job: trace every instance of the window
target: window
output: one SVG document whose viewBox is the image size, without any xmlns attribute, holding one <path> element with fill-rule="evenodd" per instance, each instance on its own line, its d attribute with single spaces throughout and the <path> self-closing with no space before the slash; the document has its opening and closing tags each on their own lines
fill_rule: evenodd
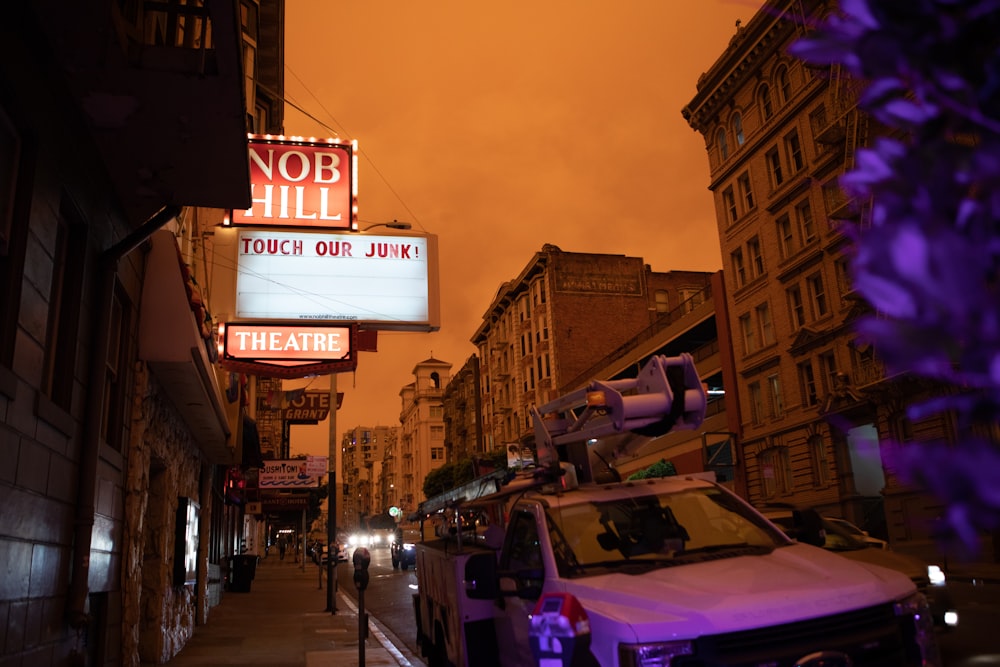
<svg viewBox="0 0 1000 667">
<path fill-rule="evenodd" d="M 443 406 L 430 406 L 429 411 L 429 415 L 431 419 L 439 419 L 443 418 Z"/>
<path fill-rule="evenodd" d="M 20 176 L 25 158 L 20 138 L 13 123 L 0 106 L 0 366 L 9 367 L 13 365 L 14 353 L 22 286 L 25 251 L 24 245 L 27 238 L 28 216 L 18 214 L 19 199 L 28 199 L 27 195 L 20 198 L 18 190 L 27 190 L 28 184 Z"/>
<path fill-rule="evenodd" d="M 737 144 L 737 146 L 742 146 L 745 142 L 745 138 L 742 121 L 742 117 L 738 112 L 732 116 L 732 125 Z"/>
<path fill-rule="evenodd" d="M 692 311 L 698 306 L 705 302 L 705 292 L 703 287 L 692 287 L 690 288 L 679 288 L 678 293 L 683 312 L 687 313 Z"/>
<path fill-rule="evenodd" d="M 657 313 L 665 313 L 669 311 L 668 294 L 666 290 L 656 290 L 654 295 L 655 299 L 655 309 Z"/>
<path fill-rule="evenodd" d="M 768 303 L 764 302 L 756 307 L 756 312 L 760 336 L 760 341 L 762 346 L 767 346 L 775 343 L 775 334 L 771 317 Z"/>
<path fill-rule="evenodd" d="M 444 425 L 430 425 L 430 439 L 433 441 L 440 441 L 444 440 Z"/>
<path fill-rule="evenodd" d="M 717 133 L 716 137 L 716 141 L 719 151 L 721 159 L 724 160 L 728 159 L 729 155 L 729 150 L 725 130 L 724 128 L 720 128 Z"/>
<path fill-rule="evenodd" d="M 791 472 L 788 451 L 786 447 L 779 446 L 764 450 L 760 455 L 762 493 L 764 497 L 771 497 L 781 494 L 789 493 L 790 489 Z"/>
<path fill-rule="evenodd" d="M 758 425 L 763 423 L 763 401 L 761 387 L 759 382 L 753 382 L 748 385 L 750 400 L 750 411 L 752 423 Z"/>
<path fill-rule="evenodd" d="M 752 278 L 757 278 L 763 275 L 765 271 L 760 242 L 758 237 L 754 236 L 747 243 L 747 250 Z"/>
<path fill-rule="evenodd" d="M 445 447 L 430 447 L 430 457 L 432 461 L 445 461 Z"/>
<path fill-rule="evenodd" d="M 818 319 L 828 314 L 829 310 L 821 273 L 815 273 L 806 279 L 812 305 L 813 315 L 813 319 Z"/>
<path fill-rule="evenodd" d="M 781 161 L 779 152 L 777 148 L 773 148 L 765 154 L 766 163 L 769 171 L 772 187 L 776 188 L 782 184 L 784 180 Z"/>
<path fill-rule="evenodd" d="M 800 288 L 797 285 L 788 290 L 789 307 L 792 324 L 795 329 L 805 326 L 805 318 L 804 305 Z"/>
<path fill-rule="evenodd" d="M 49 304 L 45 367 L 43 380 L 45 393 L 55 404 L 67 410 L 71 407 L 72 395 L 75 378 L 76 357 L 85 262 L 87 239 L 87 229 L 75 207 L 65 197 L 61 203 L 54 252 L 52 257 L 53 265 Z"/>
<path fill-rule="evenodd" d="M 843 296 L 850 294 L 853 290 L 848 261 L 846 257 L 842 256 L 835 259 L 834 264 L 835 271 L 838 290 L 840 295 Z"/>
<path fill-rule="evenodd" d="M 779 418 L 784 415 L 783 401 L 781 389 L 780 378 L 778 374 L 772 374 L 767 377 L 767 383 L 769 390 L 772 409 L 772 417 Z"/>
<path fill-rule="evenodd" d="M 805 406 L 814 406 L 818 404 L 819 400 L 813 367 L 810 359 L 798 365 L 800 384 L 800 388 L 802 395 L 802 401 Z"/>
<path fill-rule="evenodd" d="M 760 109 L 762 118 L 765 122 L 773 117 L 773 103 L 770 88 L 765 83 L 760 89 L 758 93 L 758 102 Z"/>
<path fill-rule="evenodd" d="M 739 218 L 733 189 L 731 186 L 724 189 L 722 194 L 724 207 L 728 216 L 729 223 L 733 223 Z"/>
<path fill-rule="evenodd" d="M 827 485 L 831 480 L 830 468 L 826 445 L 821 435 L 817 434 L 813 434 L 808 438 L 807 442 L 812 470 L 813 480 L 816 485 Z"/>
<path fill-rule="evenodd" d="M 832 393 L 837 385 L 838 371 L 834 351 L 830 350 L 820 354 L 818 357 L 819 368 L 823 381 L 823 387 L 826 393 Z"/>
<path fill-rule="evenodd" d="M 731 261 L 733 269 L 735 283 L 737 288 L 743 287 L 746 283 L 747 278 L 744 263 L 743 252 L 742 248 L 736 248 L 731 254 Z"/>
<path fill-rule="evenodd" d="M 790 218 L 788 214 L 784 214 L 776 219 L 776 227 L 781 258 L 786 259 L 792 256 L 797 251 L 794 234 Z"/>
<path fill-rule="evenodd" d="M 779 99 L 781 104 L 787 104 L 791 98 L 791 85 L 787 67 L 780 67 L 777 72 L 775 79 L 778 91 Z"/>
<path fill-rule="evenodd" d="M 737 178 L 737 183 L 740 195 L 745 206 L 745 211 L 752 211 L 755 207 L 755 203 L 749 175 L 746 171 Z"/>
<path fill-rule="evenodd" d="M 795 206 L 795 210 L 796 216 L 802 239 L 804 245 L 807 245 L 816 239 L 816 230 L 814 218 L 811 210 L 811 206 L 807 198 Z"/>
<path fill-rule="evenodd" d="M 785 137 L 785 146 L 792 172 L 797 172 L 802 170 L 805 165 L 801 144 L 797 130 L 794 130 Z"/>
<path fill-rule="evenodd" d="M 750 354 L 756 351 L 757 347 L 754 326 L 751 320 L 750 314 L 746 314 L 739 317 L 740 328 L 742 333 L 744 350 L 744 354 Z"/>
<path fill-rule="evenodd" d="M 127 431 L 128 421 L 125 416 L 125 406 L 129 403 L 127 399 L 131 379 L 128 341 L 131 339 L 132 315 L 129 302 L 123 290 L 117 285 L 112 298 L 107 362 L 102 413 L 102 438 L 108 446 L 120 452 L 127 441 Z"/>
</svg>

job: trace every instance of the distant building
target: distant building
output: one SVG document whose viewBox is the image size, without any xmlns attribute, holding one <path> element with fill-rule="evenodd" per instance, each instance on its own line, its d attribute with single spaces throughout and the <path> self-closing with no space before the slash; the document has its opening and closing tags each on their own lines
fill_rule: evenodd
<svg viewBox="0 0 1000 667">
<path fill-rule="evenodd" d="M 400 420 L 399 459 L 398 472 L 401 484 L 400 505 L 404 512 L 412 512 L 423 499 L 423 482 L 429 472 L 443 465 L 446 461 L 444 408 L 443 404 L 444 390 L 450 379 L 451 364 L 432 357 L 416 364 L 413 370 L 415 381 L 406 385 L 399 392 L 401 400 Z"/>
<path fill-rule="evenodd" d="M 485 453 L 481 418 L 480 379 L 479 357 L 473 354 L 452 378 L 445 389 L 443 400 L 444 408 L 446 460 L 450 462 L 477 457 Z"/>
<path fill-rule="evenodd" d="M 343 495 L 339 515 L 338 525 L 347 526 L 358 526 L 365 518 L 386 512 L 388 507 L 384 506 L 378 480 L 384 476 L 382 469 L 386 451 L 392 449 L 396 444 L 399 433 L 399 427 L 380 426 L 357 426 L 344 432 L 342 438 L 342 463 Z"/>
<path fill-rule="evenodd" d="M 901 483 L 883 462 L 883 442 L 895 440 L 949 439 L 953 430 L 944 414 L 913 422 L 905 413 L 909 404 L 934 392 L 934 387 L 902 377 L 887 378 L 877 350 L 858 341 L 852 325 L 867 307 L 852 290 L 846 253 L 848 240 L 838 227 L 844 220 L 862 232 L 870 223 L 868 202 L 848 200 L 838 185 L 839 176 L 854 166 L 855 151 L 870 142 L 878 128 L 856 105 L 861 85 L 844 77 L 838 68 L 822 70 L 808 67 L 786 54 L 788 45 L 799 38 L 810 21 L 801 11 L 818 16 L 835 9 L 836 2 L 768 1 L 746 25 L 738 28 L 725 52 L 698 81 L 697 92 L 682 114 L 704 137 L 726 275 L 728 308 L 732 316 L 737 386 L 740 402 L 740 456 L 746 467 L 749 500 L 754 503 L 789 501 L 808 504 L 850 520 L 899 546 L 930 549 L 931 527 L 944 508 Z"/>
<path fill-rule="evenodd" d="M 621 255 L 565 252 L 552 244 L 545 244 L 518 276 L 500 287 L 471 340 L 479 350 L 484 448 L 489 451 L 516 443 L 526 444 L 534 440 L 528 407 L 546 402 L 559 395 L 561 389 L 587 380 L 581 376 L 603 359 L 612 359 L 621 354 L 620 346 L 656 321 L 658 315 L 679 308 L 694 308 L 700 295 L 709 284 L 712 273 L 681 271 L 655 273 L 640 258 Z"/>
</svg>

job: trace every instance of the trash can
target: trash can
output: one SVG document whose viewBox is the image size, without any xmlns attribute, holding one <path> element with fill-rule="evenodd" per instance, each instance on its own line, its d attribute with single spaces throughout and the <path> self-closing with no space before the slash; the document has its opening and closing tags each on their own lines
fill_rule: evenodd
<svg viewBox="0 0 1000 667">
<path fill-rule="evenodd" d="M 230 583 L 229 590 L 236 592 L 250 592 L 251 588 L 251 583 L 255 576 L 257 560 L 257 556 L 253 555 L 236 555 L 230 557 Z"/>
</svg>

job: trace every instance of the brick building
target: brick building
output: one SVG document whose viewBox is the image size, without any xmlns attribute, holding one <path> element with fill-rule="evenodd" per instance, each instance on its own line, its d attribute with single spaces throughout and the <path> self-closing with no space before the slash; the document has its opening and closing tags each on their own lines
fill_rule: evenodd
<svg viewBox="0 0 1000 667">
<path fill-rule="evenodd" d="M 846 256 L 847 239 L 838 226 L 843 220 L 863 231 L 868 222 L 865 202 L 849 202 L 838 187 L 838 177 L 853 166 L 856 148 L 869 142 L 877 128 L 855 107 L 859 86 L 833 70 L 813 70 L 786 54 L 787 46 L 802 35 L 809 16 L 832 10 L 833 2 L 768 1 L 749 23 L 738 28 L 725 52 L 698 81 L 696 95 L 682 112 L 690 125 L 704 136 L 726 276 L 728 309 L 731 313 L 741 419 L 741 450 L 751 502 L 796 501 L 845 517 L 900 546 L 916 551 L 930 547 L 930 527 L 942 509 L 932 500 L 904 486 L 883 463 L 882 443 L 888 440 L 947 439 L 954 429 L 944 415 L 913 423 L 906 415 L 906 407 L 934 389 L 906 378 L 886 378 L 876 350 L 856 342 L 852 324 L 866 307 L 852 292 Z"/>
<path fill-rule="evenodd" d="M 473 354 L 466 361 L 458 372 L 454 374 L 445 389 L 443 400 L 444 410 L 446 458 L 448 462 L 472 458 L 485 453 L 481 419 L 480 378 L 479 356 Z"/>
<path fill-rule="evenodd" d="M 484 447 L 488 451 L 516 442 L 527 444 L 534 438 L 528 407 L 551 400 L 592 366 L 596 360 L 607 357 L 635 334 L 654 323 L 659 313 L 668 312 L 700 294 L 710 281 L 711 273 L 676 271 L 656 274 L 639 258 L 620 255 L 564 252 L 554 245 L 545 244 L 516 278 L 503 284 L 484 315 L 482 323 L 470 340 L 479 350 Z"/>
</svg>

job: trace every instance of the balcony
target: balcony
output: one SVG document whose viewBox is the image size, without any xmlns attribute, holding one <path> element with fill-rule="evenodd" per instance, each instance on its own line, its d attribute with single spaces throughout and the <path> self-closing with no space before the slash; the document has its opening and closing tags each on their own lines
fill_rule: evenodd
<svg viewBox="0 0 1000 667">
<path fill-rule="evenodd" d="M 247 122 L 239 3 L 233 0 L 217 2 L 190 0 L 184 4 L 122 0 L 93 6 L 87 3 L 67 3 L 56 0 L 31 0 L 8 17 L 12 25 L 37 25 L 47 43 L 38 48 L 53 53 L 52 59 L 84 117 L 131 224 L 137 225 L 167 204 L 201 206 L 226 209 L 244 208 L 250 204 Z"/>
</svg>

